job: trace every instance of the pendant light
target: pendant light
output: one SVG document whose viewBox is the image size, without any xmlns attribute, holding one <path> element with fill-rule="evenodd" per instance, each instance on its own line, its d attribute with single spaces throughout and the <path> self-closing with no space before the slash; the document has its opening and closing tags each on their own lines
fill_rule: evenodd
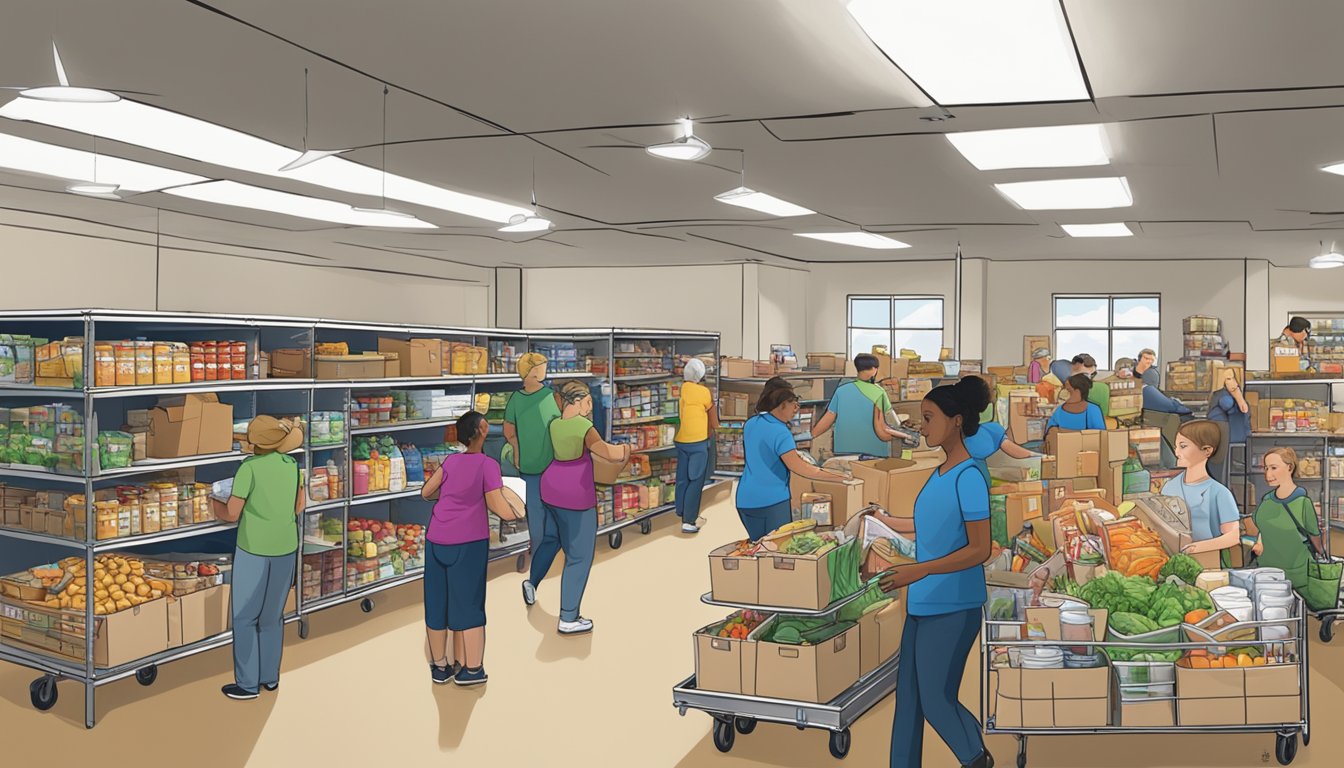
<svg viewBox="0 0 1344 768">
<path fill-rule="evenodd" d="M 84 196 L 118 200 L 122 199 L 117 194 L 120 188 L 118 184 L 98 183 L 98 163 L 97 140 L 95 136 L 93 144 L 93 173 L 91 182 L 75 182 L 66 186 L 66 191 Z"/>
<path fill-rule="evenodd" d="M 549 231 L 553 226 L 553 222 L 537 214 L 537 203 L 535 187 L 535 158 L 533 164 L 533 177 L 531 195 L 532 213 L 528 215 L 522 214 L 514 214 L 506 225 L 498 229 L 499 232 L 510 233 L 525 233 Z"/>
<path fill-rule="evenodd" d="M 353 206 L 353 210 L 358 212 L 385 215 L 408 218 L 414 218 L 412 214 L 388 209 L 386 205 L 386 126 L 388 88 L 385 83 L 383 87 L 381 165 L 382 184 L 381 189 L 381 206 L 376 208 Z"/>
<path fill-rule="evenodd" d="M 712 151 L 712 147 L 707 143 L 693 134 L 693 121 L 688 117 L 677 120 L 682 129 L 682 136 L 670 142 L 646 146 L 646 151 L 653 156 L 667 159 L 687 161 L 697 161 L 703 159 Z"/>
<path fill-rule="evenodd" d="M 349 150 L 342 149 L 332 150 L 325 150 L 309 149 L 307 143 L 310 119 L 309 110 L 309 91 L 308 78 L 309 70 L 305 67 L 305 83 L 304 96 L 305 122 L 303 138 L 303 150 L 302 154 L 279 169 L 280 172 L 289 172 L 303 167 L 324 158 L 344 153 Z"/>
</svg>

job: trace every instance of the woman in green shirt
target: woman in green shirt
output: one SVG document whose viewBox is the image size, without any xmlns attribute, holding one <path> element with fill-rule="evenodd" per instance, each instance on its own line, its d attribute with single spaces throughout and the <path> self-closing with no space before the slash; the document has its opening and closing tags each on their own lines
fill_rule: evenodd
<svg viewBox="0 0 1344 768">
<path fill-rule="evenodd" d="M 296 519 L 305 507 L 305 494 L 300 492 L 300 473 L 297 461 L 288 453 L 303 445 L 303 428 L 265 414 L 253 418 L 246 433 L 256 455 L 244 461 L 235 475 L 227 505 L 215 501 L 215 516 L 223 522 L 238 522 L 237 545 L 234 556 L 230 597 L 233 626 L 234 683 L 221 689 L 228 698 L 240 700 L 256 699 L 260 686 L 271 692 L 277 690 L 283 641 L 283 608 L 295 578 L 299 537 Z"/>
<path fill-rule="evenodd" d="M 1296 590 L 1307 584 L 1311 552 L 1308 542 L 1319 552 L 1323 551 L 1319 524 L 1314 505 L 1303 489 L 1297 486 L 1294 481 L 1298 460 L 1294 450 L 1286 447 L 1277 447 L 1268 452 L 1263 460 L 1266 482 L 1274 489 L 1262 498 L 1253 515 L 1259 534 L 1252 551 L 1257 557 L 1261 566 L 1282 569 Z"/>
<path fill-rule="evenodd" d="M 521 355 L 515 368 L 522 381 L 522 389 L 511 394 L 505 409 L 503 431 L 511 457 L 511 462 L 526 484 L 525 511 L 530 540 L 529 548 L 535 564 L 538 545 L 546 536 L 547 519 L 541 497 L 541 476 L 554 458 L 548 429 L 550 422 L 561 416 L 554 391 L 544 384 L 547 372 L 547 357 L 534 352 Z M 534 564 L 530 579 L 523 583 L 524 601 L 529 606 L 535 602 L 535 586 L 546 571 L 538 572 Z"/>
</svg>

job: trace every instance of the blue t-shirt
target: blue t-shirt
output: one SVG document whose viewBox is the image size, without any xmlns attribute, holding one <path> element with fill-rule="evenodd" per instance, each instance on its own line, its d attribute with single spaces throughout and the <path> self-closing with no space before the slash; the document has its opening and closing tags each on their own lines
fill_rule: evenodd
<svg viewBox="0 0 1344 768">
<path fill-rule="evenodd" d="M 1065 410 L 1062 405 L 1055 408 L 1046 426 L 1046 431 L 1052 428 L 1058 428 L 1071 431 L 1096 430 L 1105 430 L 1105 421 L 1100 408 L 1094 403 L 1089 402 L 1084 412 L 1079 414 L 1071 413 Z"/>
<path fill-rule="evenodd" d="M 986 459 L 998 451 L 1007 434 L 1004 427 L 996 422 L 986 422 L 980 424 L 976 434 L 964 438 L 964 443 L 971 457 L 975 462 L 978 469 L 983 475 L 987 484 L 992 485 Z"/>
<path fill-rule="evenodd" d="M 1215 397 L 1208 416 L 1210 420 L 1228 422 L 1229 442 L 1235 444 L 1245 443 L 1251 430 L 1249 413 L 1242 413 L 1235 400 L 1231 394 L 1224 390 Z"/>
<path fill-rule="evenodd" d="M 1144 386 L 1142 392 L 1143 408 L 1150 411 L 1183 415 L 1189 415 L 1193 412 L 1187 407 L 1177 402 L 1155 387 Z"/>
<path fill-rule="evenodd" d="M 891 456 L 889 444 L 879 439 L 874 430 L 874 408 L 878 406 L 878 400 L 889 402 L 882 395 L 884 391 L 872 383 L 865 383 L 868 393 L 856 382 L 847 382 L 837 389 L 828 406 L 828 411 L 836 415 L 834 431 L 834 452 L 838 455 L 861 454 L 877 457 Z"/>
<path fill-rule="evenodd" d="M 943 472 L 935 469 L 917 497 L 914 507 L 916 558 L 917 562 L 927 562 L 947 556 L 967 546 L 969 542 L 966 523 L 987 520 L 990 515 L 988 488 L 970 459 Z M 935 616 L 982 607 L 987 598 L 984 567 L 978 564 L 960 571 L 928 576 L 908 586 L 908 614 L 916 616 Z"/>
<path fill-rule="evenodd" d="M 771 414 L 765 413 L 754 416 L 748 420 L 744 428 L 744 443 L 745 467 L 736 492 L 736 507 L 743 509 L 759 509 L 790 501 L 789 472 L 781 457 L 796 449 L 796 442 L 789 427 Z"/>
<path fill-rule="evenodd" d="M 1186 484 L 1184 472 L 1165 482 L 1161 495 L 1183 499 L 1190 512 L 1191 537 L 1196 541 L 1207 540 L 1222 535 L 1221 525 L 1240 521 L 1240 514 L 1235 497 L 1227 487 L 1210 478 L 1200 483 Z"/>
</svg>

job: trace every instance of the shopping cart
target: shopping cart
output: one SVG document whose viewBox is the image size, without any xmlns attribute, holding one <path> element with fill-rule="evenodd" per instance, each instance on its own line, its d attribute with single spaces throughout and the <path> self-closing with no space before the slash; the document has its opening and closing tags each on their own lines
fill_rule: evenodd
<svg viewBox="0 0 1344 768">
<path fill-rule="evenodd" d="M 1344 616 L 1344 582 L 1341 582 L 1341 586 L 1336 604 L 1333 608 L 1315 611 L 1308 609 L 1308 614 L 1320 621 L 1320 625 L 1318 635 L 1321 642 L 1330 643 L 1334 636 L 1334 625 L 1340 616 Z M 1331 556 L 1330 560 L 1334 563 L 1344 563 L 1344 558 Z"/>
</svg>

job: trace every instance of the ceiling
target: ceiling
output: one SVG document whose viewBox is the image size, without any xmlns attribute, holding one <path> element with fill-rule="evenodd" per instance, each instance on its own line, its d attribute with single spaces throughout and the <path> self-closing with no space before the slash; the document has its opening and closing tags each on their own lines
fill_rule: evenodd
<svg viewBox="0 0 1344 768">
<path fill-rule="evenodd" d="M 304 68 L 308 68 L 310 148 L 364 147 L 345 157 L 376 167 L 381 163 L 382 83 L 389 84 L 386 162 L 388 172 L 525 206 L 534 180 L 539 205 L 558 228 L 544 237 L 500 234 L 489 222 L 411 205 L 405 209 L 440 228 L 413 232 L 341 226 L 146 192 L 119 203 L 66 194 L 63 180 L 0 172 L 0 207 L 125 227 L 195 242 L 270 249 L 276 258 L 435 273 L 453 265 L 524 266 L 711 263 L 750 260 L 799 267 L 811 262 L 950 258 L 1059 259 L 1255 258 L 1296 267 L 1344 233 L 1344 179 L 1318 169 L 1344 159 L 1344 61 L 1334 47 L 1344 4 L 1327 0 L 1267 4 L 1253 0 L 1063 0 L 1094 100 L 1061 104 L 947 108 L 955 119 L 928 121 L 942 112 L 871 43 L 838 0 L 566 0 L 494 0 L 478 3 L 340 0 L 128 0 L 100 3 L 54 0 L 8 7 L 0 31 L 0 79 L 7 85 L 53 84 L 51 41 L 58 43 L 71 84 L 152 92 L 139 100 L 298 148 L 304 143 Z M 942 137 L 941 132 L 1094 122 L 1106 123 L 1114 172 L 1128 177 L 1136 204 L 1120 211 L 1021 211 L 993 189 L 996 182 L 1111 174 L 1097 169 L 977 171 Z M 97 151 L 207 176 L 375 206 L 379 202 L 101 140 Z M 748 185 L 821 213 L 782 220 L 715 202 L 714 195 L 738 186 L 742 155 L 745 151 Z M 696 133 L 718 149 L 699 164 L 659 160 L 640 148 L 676 136 L 675 117 L 697 116 Z M 856 228 L 894 234 L 912 248 L 874 252 L 795 237 L 794 232 Z M 0 132 L 88 150 L 93 141 L 86 135 L 0 118 Z M 1064 237 L 1057 224 L 1094 222 L 1131 221 L 1136 238 L 1085 240 Z"/>
</svg>

